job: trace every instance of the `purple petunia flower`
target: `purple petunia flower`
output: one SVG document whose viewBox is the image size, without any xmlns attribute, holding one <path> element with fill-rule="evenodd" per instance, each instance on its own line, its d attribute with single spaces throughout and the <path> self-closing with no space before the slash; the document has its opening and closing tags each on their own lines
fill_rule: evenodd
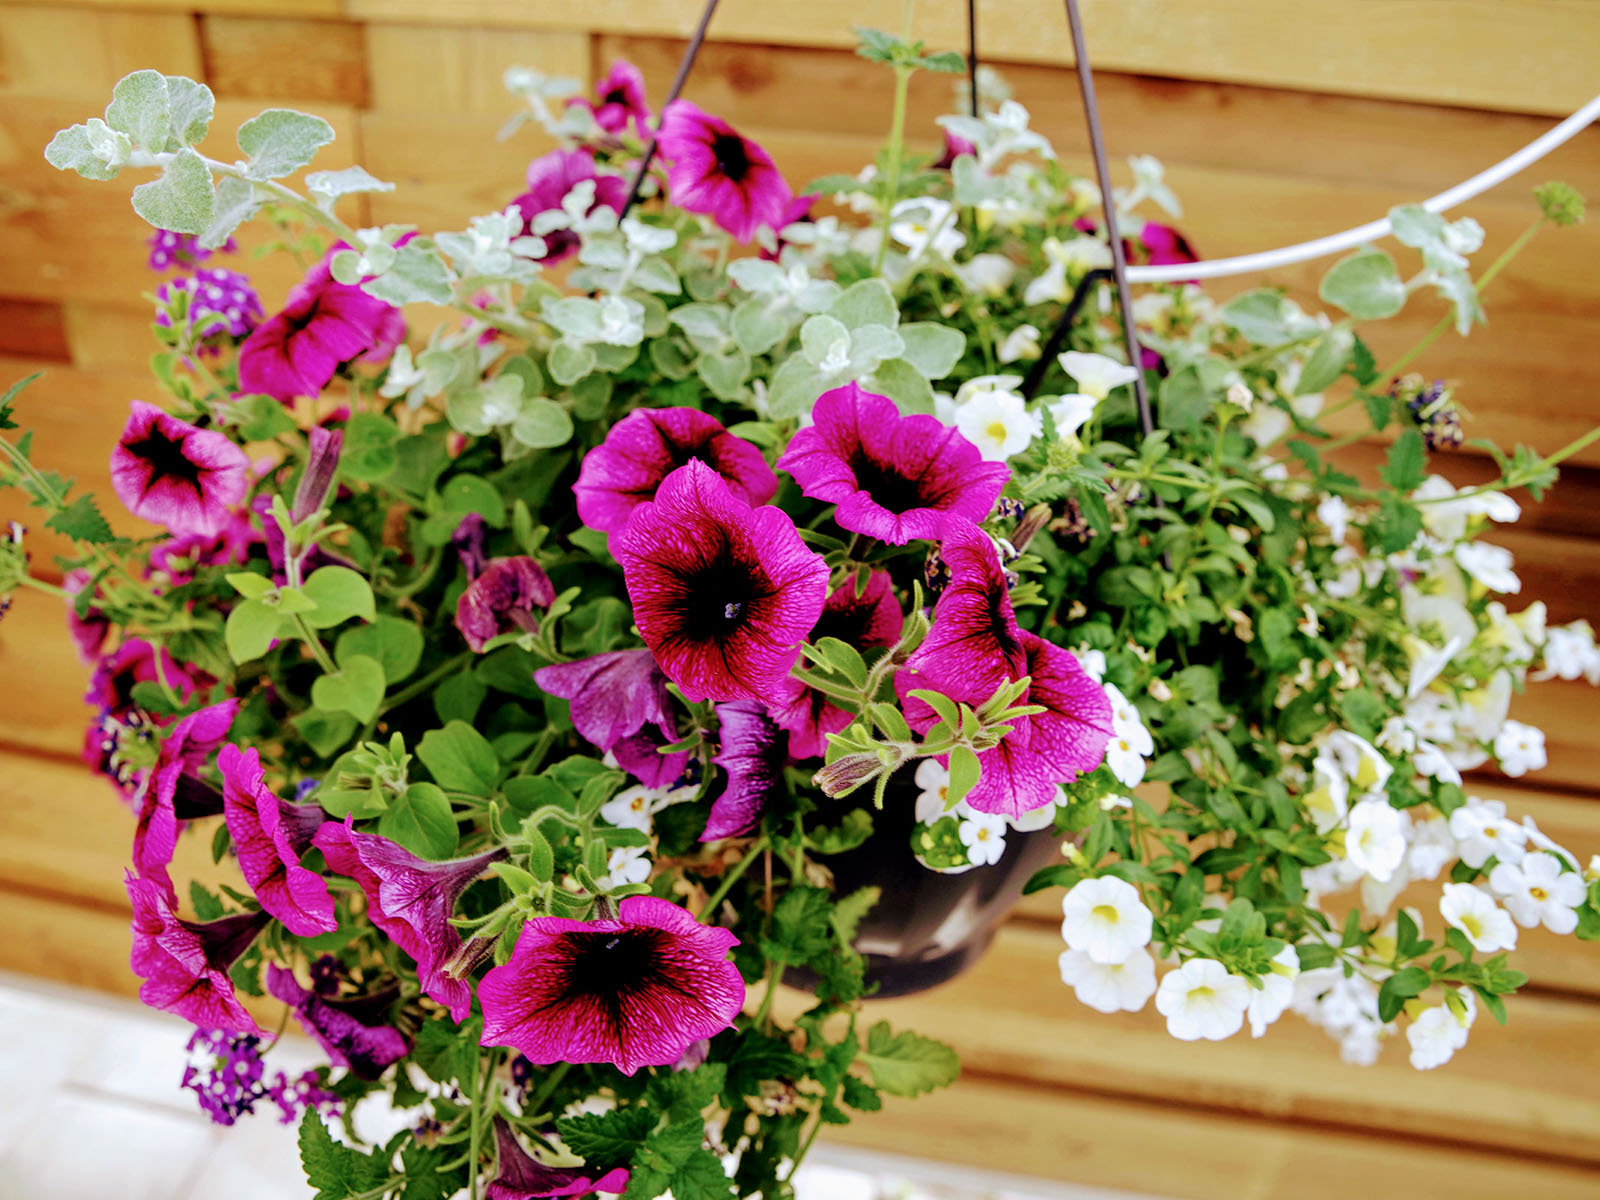
<svg viewBox="0 0 1600 1200">
<path fill-rule="evenodd" d="M 509 962 L 486 973 L 477 990 L 484 1014 L 483 1046 L 513 1046 L 534 1063 L 611 1063 L 630 1076 L 641 1067 L 674 1064 L 691 1044 L 730 1027 L 745 1003 L 745 983 L 726 953 L 739 941 L 728 929 L 701 925 L 688 911 L 668 901 L 650 896 L 631 896 L 621 900 L 616 918 L 586 922 L 562 918 L 534 918 L 526 922 Z"/>
<path fill-rule="evenodd" d="M 170 310 L 179 292 L 188 295 L 187 318 L 190 327 L 199 329 L 203 337 L 208 338 L 224 334 L 236 338 L 246 337 L 264 317 L 261 301 L 246 275 L 222 268 L 199 268 L 190 276 L 180 276 L 160 285 L 156 294 L 158 305 L 155 324 L 165 327 L 173 325 Z"/>
<path fill-rule="evenodd" d="M 481 652 L 494 637 L 513 632 L 537 633 L 539 622 L 534 610 L 548 608 L 556 598 L 555 590 L 544 570 L 529 556 L 493 558 L 461 595 L 457 604 L 456 625 L 474 652 Z"/>
<path fill-rule="evenodd" d="M 1110 699 L 1071 653 L 1018 628 L 995 545 L 974 524 L 959 518 L 948 518 L 939 550 L 950 571 L 950 582 L 936 604 L 929 634 L 894 681 L 908 724 L 922 733 L 939 719 L 928 705 L 908 693 L 925 688 L 975 706 L 986 701 L 1003 682 L 1030 676 L 1030 686 L 1017 703 L 1042 705 L 1046 711 L 1017 719 L 1000 745 L 978 756 L 983 776 L 965 801 L 976 811 L 1013 816 L 1053 803 L 1059 786 L 1099 766 L 1112 732 Z"/>
<path fill-rule="evenodd" d="M 1147 263 L 1154 265 L 1185 264 L 1197 262 L 1201 259 L 1182 233 L 1170 226 L 1148 221 L 1142 226 L 1138 239 L 1145 252 Z"/>
<path fill-rule="evenodd" d="M 539 1162 L 526 1153 L 505 1121 L 496 1117 L 494 1124 L 498 1155 L 497 1176 L 487 1185 L 486 1200 L 532 1200 L 545 1197 L 586 1196 L 594 1192 L 620 1193 L 627 1188 L 630 1172 L 626 1167 L 617 1166 L 603 1171 L 588 1164 L 578 1167 L 552 1167 Z"/>
<path fill-rule="evenodd" d="M 192 580 L 195 569 L 208 566 L 221 566 L 246 563 L 255 547 L 263 544 L 263 535 L 252 523 L 249 509 L 235 509 L 219 531 L 212 535 L 187 534 L 168 538 L 150 547 L 147 556 L 146 578 L 162 575 L 169 586 L 179 586 Z M 258 497 L 259 502 L 270 506 L 270 497 Z"/>
<path fill-rule="evenodd" d="M 854 576 L 829 593 L 822 614 L 807 639 L 813 642 L 825 637 L 836 638 L 859 650 L 872 646 L 890 647 L 899 639 L 904 619 L 887 571 L 872 571 L 863 592 L 857 594 Z M 855 718 L 820 692 L 792 679 L 781 703 L 769 705 L 769 711 L 779 726 L 789 732 L 789 753 L 798 760 L 821 756 L 827 751 L 827 734 L 841 732 Z"/>
<path fill-rule="evenodd" d="M 720 727 L 720 749 L 712 761 L 726 773 L 726 784 L 713 801 L 707 822 L 699 840 L 705 842 L 751 833 L 776 794 L 783 789 L 783 771 L 789 759 L 788 737 L 761 704 L 751 701 L 737 701 L 716 706 Z"/>
<path fill-rule="evenodd" d="M 636 409 L 611 429 L 604 442 L 586 454 L 574 489 L 580 518 L 590 528 L 614 534 L 623 529 L 635 508 L 653 499 L 664 480 L 676 469 L 695 459 L 716 470 L 737 497 L 752 506 L 768 503 L 777 492 L 780 483 L 756 446 L 731 434 L 713 416 L 693 408 Z"/>
<path fill-rule="evenodd" d="M 239 381 L 242 392 L 268 394 L 286 403 L 301 395 L 317 397 L 343 364 L 356 358 L 376 362 L 387 358 L 404 336 L 405 324 L 399 309 L 366 293 L 359 285 L 344 285 L 333 280 L 329 264 L 334 254 L 349 247 L 338 242 L 290 293 L 282 310 L 256 327 L 240 348 L 238 358 Z"/>
<path fill-rule="evenodd" d="M 943 129 L 943 151 L 941 157 L 929 165 L 932 170 L 951 170 L 956 159 L 964 155 L 976 155 L 976 146 L 970 141 L 952 133 L 947 129 Z"/>
<path fill-rule="evenodd" d="M 462 946 L 460 934 L 450 922 L 459 895 L 493 863 L 508 856 L 502 848 L 467 858 L 436 862 L 420 859 L 394 842 L 379 835 L 356 832 L 349 817 L 344 824 L 325 822 L 312 840 L 333 871 L 356 880 L 367 899 L 368 915 L 375 925 L 417 962 L 419 981 L 427 995 L 447 1007 L 456 1022 L 464 1020 L 471 1008 L 472 994 L 466 982 L 446 975 L 443 968 Z"/>
<path fill-rule="evenodd" d="M 621 766 L 649 787 L 665 786 L 681 776 L 688 762 L 688 751 L 662 754 L 657 748 L 680 740 L 667 686 L 667 678 L 648 650 L 638 649 L 604 653 L 571 663 L 555 664 L 535 671 L 535 683 L 546 692 L 569 700 L 573 724 L 579 734 L 602 752 L 611 752 Z"/>
<path fill-rule="evenodd" d="M 797 432 L 777 465 L 793 475 L 807 497 L 837 503 L 835 519 L 842 528 L 896 545 L 938 537 L 942 518 L 947 512 L 979 522 L 987 516 L 1010 475 L 1005 463 L 985 461 L 980 450 L 955 429 L 928 415 L 901 416 L 894 402 L 851 383 L 821 395 L 813 410 L 814 425 Z"/>
<path fill-rule="evenodd" d="M 237 998 L 229 969 L 273 918 L 265 912 L 243 913 L 203 924 L 178 918 L 166 888 L 126 871 L 124 880 L 133 907 L 131 968 L 143 981 L 139 994 L 141 1001 L 153 1008 L 178 1014 L 203 1028 L 249 1033 L 260 1031 Z"/>
<path fill-rule="evenodd" d="M 236 242 L 231 238 L 216 251 L 199 247 L 197 235 L 183 234 L 168 230 L 157 230 L 145 240 L 149 248 L 148 263 L 149 270 L 163 272 L 174 267 L 186 267 L 198 264 L 210 258 L 215 252 L 230 253 L 237 251 Z"/>
<path fill-rule="evenodd" d="M 321 1045 L 334 1065 L 351 1069 L 360 1079 L 377 1079 L 390 1064 L 408 1055 L 412 1042 L 385 1019 L 400 994 L 397 984 L 373 995 L 347 998 L 329 998 L 301 986 L 290 969 L 274 964 L 267 968 L 267 988 L 270 994 L 290 1007 L 305 1031 Z"/>
<path fill-rule="evenodd" d="M 254 747 L 243 751 L 231 744 L 223 747 L 217 761 L 222 774 L 224 815 L 244 877 L 264 909 L 279 919 L 292 933 L 306 938 L 337 929 L 333 900 L 322 877 L 299 864 L 326 815 L 319 805 L 294 805 L 283 802 L 266 786 L 258 752 Z"/>
<path fill-rule="evenodd" d="M 181 821 L 221 813 L 221 798 L 212 786 L 198 778 L 197 773 L 221 744 L 235 718 L 240 703 L 234 698 L 185 716 L 164 733 L 155 766 L 147 773 L 135 800 L 136 820 L 131 859 L 141 877 L 160 883 L 176 899 L 167 869 L 174 855 Z"/>
<path fill-rule="evenodd" d="M 620 214 L 626 202 L 629 186 L 621 176 L 598 171 L 593 154 L 584 148 L 568 150 L 554 150 L 533 160 L 526 171 L 527 190 L 512 201 L 520 211 L 524 222 L 523 234 L 531 234 L 534 218 L 543 212 L 560 210 L 566 197 L 580 182 L 593 181 L 595 194 L 587 212 L 592 214 L 597 208 L 608 207 Z M 550 264 L 562 261 L 578 251 L 581 243 L 578 233 L 570 229 L 556 229 L 542 233 L 546 249 L 541 261 Z"/>
<path fill-rule="evenodd" d="M 639 506 L 613 542 L 640 633 L 664 671 L 691 699 L 779 701 L 803 640 L 820 615 L 826 597 L 828 570 L 821 556 L 805 547 L 790 517 L 775 507 L 752 508 L 739 498 L 712 468 L 694 459 L 668 476 L 653 501 Z"/>
<path fill-rule="evenodd" d="M 101 609 L 91 602 L 83 616 L 79 618 L 77 610 L 77 597 L 92 580 L 90 572 L 83 568 L 75 568 L 63 577 L 62 586 L 67 595 L 66 613 L 69 630 L 78 649 L 81 660 L 87 664 L 94 664 L 99 660 L 102 649 L 111 629 L 111 622 Z"/>
<path fill-rule="evenodd" d="M 593 115 L 597 126 L 606 133 L 621 134 L 632 124 L 641 140 L 649 136 L 648 126 L 652 113 L 648 103 L 643 75 L 630 61 L 618 59 L 596 85 L 594 102 L 578 97 L 570 98 L 566 105 L 587 108 Z"/>
<path fill-rule="evenodd" d="M 679 98 L 664 109 L 658 136 L 659 153 L 668 164 L 668 192 L 672 204 L 687 211 L 706 214 L 741 243 L 751 241 L 760 226 L 779 229 L 793 194 L 769 155 L 758 145 L 740 135 L 731 125 L 704 112 L 691 102 Z"/>
<path fill-rule="evenodd" d="M 244 451 L 221 432 L 199 429 L 145 402 L 132 401 L 130 417 L 110 458 L 112 488 L 132 514 L 163 526 L 175 534 L 217 535 L 229 521 L 230 511 L 241 503 L 249 486 L 249 461 Z"/>
<path fill-rule="evenodd" d="M 480 514 L 470 513 L 461 519 L 451 536 L 450 543 L 457 553 L 462 567 L 466 574 L 469 582 L 476 579 L 487 568 L 488 562 L 486 551 L 486 522 Z"/>
</svg>

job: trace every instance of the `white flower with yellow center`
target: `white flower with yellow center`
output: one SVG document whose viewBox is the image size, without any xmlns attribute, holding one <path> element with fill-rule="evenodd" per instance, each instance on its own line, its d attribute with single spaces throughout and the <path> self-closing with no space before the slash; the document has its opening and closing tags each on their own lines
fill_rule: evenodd
<svg viewBox="0 0 1600 1200">
<path fill-rule="evenodd" d="M 1105 355 L 1068 350 L 1059 356 L 1058 361 L 1065 372 L 1074 379 L 1083 394 L 1102 401 L 1116 388 L 1133 382 L 1139 374 L 1137 370 Z"/>
<path fill-rule="evenodd" d="M 1351 808 L 1345 838 L 1345 852 L 1350 861 L 1380 883 L 1388 883 L 1406 856 L 1408 818 L 1383 799 L 1366 799 Z"/>
<path fill-rule="evenodd" d="M 1013 330 L 1000 341 L 996 349 L 996 355 L 999 362 L 1006 363 L 1037 359 L 1040 355 L 1040 330 L 1032 324 L 1024 324 Z"/>
<path fill-rule="evenodd" d="M 1393 769 L 1386 759 L 1366 740 L 1345 730 L 1337 730 L 1327 738 L 1326 751 L 1331 754 L 1350 783 L 1352 791 L 1358 794 L 1381 790 L 1385 787 Z"/>
<path fill-rule="evenodd" d="M 1419 638 L 1408 636 L 1404 643 L 1410 663 L 1406 696 L 1408 700 L 1415 699 L 1432 683 L 1465 645 L 1465 640 L 1459 635 L 1451 637 L 1442 647 L 1435 647 Z"/>
<path fill-rule="evenodd" d="M 1205 1040 L 1218 1041 L 1230 1037 L 1242 1028 L 1253 990 L 1244 979 L 1229 974 L 1223 964 L 1214 960 L 1195 958 L 1162 977 L 1155 999 L 1157 1009 L 1167 1020 L 1169 1034 L 1184 1041 Z"/>
<path fill-rule="evenodd" d="M 1548 764 L 1543 730 L 1515 721 L 1507 721 L 1494 739 L 1494 754 L 1503 772 L 1511 777 L 1519 777 L 1531 770 L 1540 770 Z"/>
<path fill-rule="evenodd" d="M 1058 964 L 1062 981 L 1073 988 L 1078 1001 L 1102 1013 L 1141 1010 L 1156 990 L 1154 959 L 1143 949 L 1134 951 L 1121 963 L 1110 964 L 1097 962 L 1080 950 L 1067 949 L 1060 954 Z"/>
<path fill-rule="evenodd" d="M 1466 1045 L 1468 1033 L 1476 1015 L 1476 1004 L 1470 989 L 1460 989 L 1456 994 L 1461 997 L 1464 1008 L 1460 1016 L 1447 1004 L 1426 1008 L 1413 1019 L 1406 1029 L 1406 1036 L 1411 1048 L 1410 1063 L 1417 1070 L 1435 1069 L 1450 1060 L 1455 1051 Z"/>
<path fill-rule="evenodd" d="M 1513 569 L 1513 557 L 1511 552 L 1501 547 L 1481 542 L 1462 542 L 1455 547 L 1454 556 L 1459 566 L 1477 582 L 1494 592 L 1512 594 L 1520 592 L 1522 584 Z"/>
<path fill-rule="evenodd" d="M 969 861 L 978 866 L 994 864 L 1004 854 L 1007 825 L 1004 817 L 967 810 L 958 827 L 958 837 L 967 850 Z"/>
<path fill-rule="evenodd" d="M 1069 948 L 1081 951 L 1095 962 L 1109 964 L 1123 962 L 1135 951 L 1149 944 L 1153 927 L 1153 917 L 1134 886 L 1114 875 L 1079 881 L 1064 897 L 1062 935 Z"/>
<path fill-rule="evenodd" d="M 1337 762 L 1325 748 L 1314 760 L 1307 789 L 1302 799 L 1318 833 L 1328 833 L 1342 822 L 1348 809 L 1349 782 Z"/>
<path fill-rule="evenodd" d="M 1488 893 L 1470 884 L 1446 883 L 1443 887 L 1440 911 L 1446 922 L 1463 933 L 1474 948 L 1483 953 L 1515 949 L 1518 931 L 1510 915 L 1499 907 Z"/>
<path fill-rule="evenodd" d="M 1113 732 L 1105 753 L 1105 760 L 1110 770 L 1124 786 L 1133 787 L 1142 781 L 1146 768 L 1146 759 L 1154 753 L 1153 739 L 1144 725 L 1136 707 L 1112 684 L 1101 683 L 1112 707 Z"/>
<path fill-rule="evenodd" d="M 963 436 L 978 448 L 983 458 L 990 461 L 1003 461 L 1025 450 L 1042 430 L 1042 419 L 1028 409 L 1022 397 L 1009 390 L 992 388 L 970 392 L 965 398 L 958 394 L 954 423 Z"/>
<path fill-rule="evenodd" d="M 1449 816 L 1449 831 L 1456 840 L 1461 861 L 1471 868 L 1480 868 L 1491 856 L 1502 862 L 1519 862 L 1523 856 L 1527 833 L 1525 829 L 1507 819 L 1505 805 L 1499 801 L 1486 801 L 1476 797 L 1469 797 L 1467 803 Z"/>
<path fill-rule="evenodd" d="M 919 764 L 914 775 L 914 782 L 920 790 L 915 807 L 915 819 L 920 824 L 932 824 L 944 816 L 949 811 L 948 796 L 950 777 L 948 770 L 934 759 L 925 757 Z"/>
<path fill-rule="evenodd" d="M 648 847 L 622 847 L 611 851 L 607 863 L 607 874 L 598 881 L 605 888 L 613 889 L 629 884 L 645 882 L 650 876 L 651 863 L 648 857 Z"/>
<path fill-rule="evenodd" d="M 650 832 L 653 815 L 665 807 L 693 799 L 696 793 L 696 788 L 650 788 L 636 784 L 622 791 L 600 808 L 600 817 L 613 826 Z"/>
<path fill-rule="evenodd" d="M 907 247 L 908 257 L 914 260 L 930 255 L 947 260 L 966 243 L 966 237 L 955 226 L 953 206 L 945 201 L 930 197 L 916 197 L 898 202 L 891 211 L 890 235 L 893 239 Z"/>
<path fill-rule="evenodd" d="M 1246 1015 L 1250 1024 L 1253 1038 L 1259 1038 L 1289 1007 L 1295 995 L 1295 981 L 1300 972 L 1299 959 L 1294 947 L 1289 944 L 1273 957 L 1268 973 L 1261 977 L 1261 988 L 1252 988 Z"/>
<path fill-rule="evenodd" d="M 1557 856 L 1543 851 L 1526 854 L 1520 863 L 1499 863 L 1489 875 L 1490 887 L 1502 900 L 1516 922 L 1524 928 L 1534 928 L 1542 924 L 1554 933 L 1565 935 L 1573 932 L 1577 925 L 1576 909 L 1584 903 L 1588 891 L 1583 879 L 1577 872 L 1564 872 Z"/>
</svg>

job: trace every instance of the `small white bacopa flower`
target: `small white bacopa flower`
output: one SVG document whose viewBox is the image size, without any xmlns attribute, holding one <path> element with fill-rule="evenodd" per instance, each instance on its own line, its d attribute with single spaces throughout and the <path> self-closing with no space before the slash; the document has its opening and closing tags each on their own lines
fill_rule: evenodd
<svg viewBox="0 0 1600 1200">
<path fill-rule="evenodd" d="M 1577 872 L 1563 872 L 1560 860 L 1554 855 L 1541 850 L 1526 855 L 1519 864 L 1499 862 L 1489 876 L 1490 887 L 1502 900 L 1516 922 L 1524 928 L 1534 928 L 1542 924 L 1552 932 L 1563 935 L 1572 933 L 1577 925 L 1577 909 L 1585 900 L 1587 889 L 1582 877 Z"/>
<path fill-rule="evenodd" d="M 1507 721 L 1494 739 L 1494 753 L 1502 771 L 1511 777 L 1520 777 L 1529 771 L 1543 769 L 1548 762 L 1543 731 L 1535 727 L 1514 721 Z"/>
<path fill-rule="evenodd" d="M 1121 963 L 1150 942 L 1154 919 L 1134 886 L 1112 875 L 1079 881 L 1064 897 L 1062 935 L 1069 948 L 1082 952 L 1095 962 L 1105 964 Z"/>
<path fill-rule="evenodd" d="M 1446 922 L 1463 933 L 1475 950 L 1485 953 L 1515 949 L 1518 931 L 1510 915 L 1499 907 L 1488 893 L 1470 884 L 1446 883 L 1444 887 L 1439 909 Z"/>
<path fill-rule="evenodd" d="M 1005 848 L 1005 836 L 1007 829 L 1005 817 L 968 810 L 958 826 L 958 837 L 967 850 L 969 861 L 978 866 L 994 864 L 1003 855 Z"/>
<path fill-rule="evenodd" d="M 1214 960 L 1195 958 L 1163 976 L 1154 1001 L 1158 1010 L 1167 1020 L 1169 1034 L 1181 1040 L 1224 1040 L 1240 1030 L 1251 1001 L 1252 989 L 1246 980 L 1230 974 L 1222 964 Z"/>
<path fill-rule="evenodd" d="M 1085 1005 L 1103 1013 L 1141 1010 L 1156 990 L 1154 959 L 1143 949 L 1132 952 L 1124 962 L 1114 964 L 1098 963 L 1082 951 L 1069 949 L 1060 954 L 1058 961 L 1062 981 L 1073 987 L 1077 999 Z"/>
</svg>

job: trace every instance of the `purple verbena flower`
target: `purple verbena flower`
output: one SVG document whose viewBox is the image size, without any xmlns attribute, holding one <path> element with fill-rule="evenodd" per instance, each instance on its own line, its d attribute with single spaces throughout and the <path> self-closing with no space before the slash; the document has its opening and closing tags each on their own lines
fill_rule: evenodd
<svg viewBox="0 0 1600 1200">
<path fill-rule="evenodd" d="M 398 984 L 374 995 L 346 998 L 328 997 L 302 987 L 290 969 L 274 964 L 267 970 L 267 989 L 271 995 L 288 1005 L 306 1032 L 321 1045 L 334 1065 L 348 1068 L 363 1079 L 377 1079 L 389 1065 L 410 1053 L 411 1041 L 385 1019 L 399 997 Z"/>
<path fill-rule="evenodd" d="M 263 1085 L 264 1065 L 261 1055 L 261 1039 L 253 1034 L 238 1035 L 226 1030 L 195 1029 L 185 1047 L 192 1057 L 183 1073 L 180 1086 L 193 1092 L 201 1109 L 218 1125 L 231 1126 L 242 1116 L 252 1113 L 256 1102 L 268 1093 Z"/>
<path fill-rule="evenodd" d="M 668 165 L 668 195 L 674 205 L 686 211 L 705 214 L 742 244 L 751 241 L 759 227 L 780 228 L 793 193 L 765 149 L 740 135 L 731 125 L 704 112 L 691 102 L 679 98 L 665 108 L 658 133 L 659 154 Z"/>
<path fill-rule="evenodd" d="M 132 401 L 130 417 L 110 458 L 112 489 L 133 514 L 167 528 L 171 533 L 216 536 L 228 522 L 232 510 L 242 502 L 249 485 L 249 461 L 244 451 L 221 432 L 199 429 L 146 402 Z"/>
<path fill-rule="evenodd" d="M 508 855 L 502 848 L 467 858 L 436 862 L 420 859 L 394 842 L 379 835 L 356 832 L 349 817 L 344 824 L 326 822 L 312 841 L 322 852 L 331 870 L 356 880 L 365 895 L 371 921 L 417 963 L 419 982 L 430 997 L 447 1007 L 458 1023 L 467 1017 L 473 997 L 468 983 L 445 974 L 444 967 L 461 948 L 461 936 L 450 921 L 460 894 L 492 864 Z"/>
<path fill-rule="evenodd" d="M 333 900 L 322 877 L 299 863 L 326 815 L 318 804 L 297 805 L 284 802 L 266 786 L 258 751 L 229 744 L 222 747 L 217 764 L 223 778 L 224 817 L 245 879 L 266 911 L 277 917 L 293 933 L 306 938 L 337 929 Z"/>
<path fill-rule="evenodd" d="M 534 1160 L 520 1145 L 509 1125 L 497 1117 L 494 1122 L 497 1150 L 497 1173 L 486 1189 L 486 1200 L 532 1200 L 545 1197 L 586 1196 L 594 1192 L 620 1193 L 627 1188 L 630 1173 L 626 1167 L 616 1166 L 603 1170 L 588 1164 L 578 1167 L 551 1167 Z"/>
<path fill-rule="evenodd" d="M 535 610 L 548 608 L 557 598 L 554 588 L 545 572 L 534 559 L 525 556 L 492 559 L 481 573 L 471 581 L 458 600 L 455 624 L 473 651 L 481 653 L 490 641 L 503 634 L 516 632 L 535 633 L 540 625 Z"/>
<path fill-rule="evenodd" d="M 197 236 L 166 230 L 157 230 L 145 240 L 149 248 L 148 263 L 149 269 L 159 273 L 177 267 L 189 267 L 203 262 L 216 253 L 231 253 L 237 250 L 237 243 L 231 238 L 217 250 L 209 250 L 199 246 Z"/>
<path fill-rule="evenodd" d="M 163 327 L 172 327 L 172 312 L 180 292 L 187 295 L 187 323 L 203 340 L 225 335 L 235 338 L 245 338 L 260 322 L 264 315 L 260 300 L 247 275 L 222 268 L 199 268 L 190 276 L 180 276 L 161 284 L 156 293 L 157 307 L 155 323 Z"/>
<path fill-rule="evenodd" d="M 310 1069 L 292 1077 L 279 1070 L 265 1090 L 265 1094 L 280 1110 L 279 1123 L 285 1125 L 297 1124 L 305 1111 L 313 1111 L 329 1117 L 339 1116 L 339 1098 L 335 1093 L 324 1088 L 318 1070 Z"/>
<path fill-rule="evenodd" d="M 573 724 L 579 734 L 601 751 L 613 753 L 618 763 L 648 787 L 664 786 L 680 776 L 688 762 L 688 751 L 660 754 L 658 747 L 677 743 L 679 736 L 664 673 L 648 650 L 632 649 L 605 653 L 574 662 L 547 666 L 533 673 L 536 684 L 544 691 L 569 700 Z"/>
<path fill-rule="evenodd" d="M 527 920 L 509 962 L 486 973 L 477 990 L 484 1014 L 483 1046 L 512 1046 L 534 1063 L 610 1063 L 630 1076 L 642 1066 L 671 1065 L 695 1042 L 730 1027 L 745 1003 L 745 982 L 726 954 L 739 940 L 725 928 L 701 925 L 688 911 L 668 901 L 647 895 L 623 898 L 616 918 L 585 921 L 548 917 Z"/>
<path fill-rule="evenodd" d="M 707 823 L 699 841 L 707 842 L 751 833 L 772 801 L 784 788 L 783 772 L 789 758 L 788 736 L 761 704 L 753 701 L 736 701 L 716 706 L 720 727 L 720 751 L 711 761 L 725 772 L 725 785 L 713 800 Z"/>
<path fill-rule="evenodd" d="M 823 394 L 813 408 L 814 425 L 797 432 L 777 465 L 793 475 L 807 497 L 837 503 L 835 519 L 842 528 L 896 545 L 938 537 L 942 518 L 947 512 L 980 522 L 988 515 L 1010 475 L 1005 463 L 985 460 L 980 450 L 955 429 L 927 415 L 902 416 L 893 401 L 851 383 Z"/>
</svg>

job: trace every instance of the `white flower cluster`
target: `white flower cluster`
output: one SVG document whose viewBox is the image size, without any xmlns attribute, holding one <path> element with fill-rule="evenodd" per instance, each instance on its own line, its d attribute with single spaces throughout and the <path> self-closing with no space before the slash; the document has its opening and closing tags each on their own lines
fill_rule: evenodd
<svg viewBox="0 0 1600 1200">
<path fill-rule="evenodd" d="M 601 819 L 618 828 L 635 830 L 649 837 L 652 833 L 654 815 L 669 806 L 694 800 L 697 793 L 696 787 L 653 788 L 642 785 L 633 785 L 619 792 L 601 807 L 599 813 Z M 614 848 L 608 858 L 606 875 L 596 881 L 604 888 L 616 888 L 625 884 L 644 883 L 651 873 L 650 845 L 644 845 Z"/>
</svg>

